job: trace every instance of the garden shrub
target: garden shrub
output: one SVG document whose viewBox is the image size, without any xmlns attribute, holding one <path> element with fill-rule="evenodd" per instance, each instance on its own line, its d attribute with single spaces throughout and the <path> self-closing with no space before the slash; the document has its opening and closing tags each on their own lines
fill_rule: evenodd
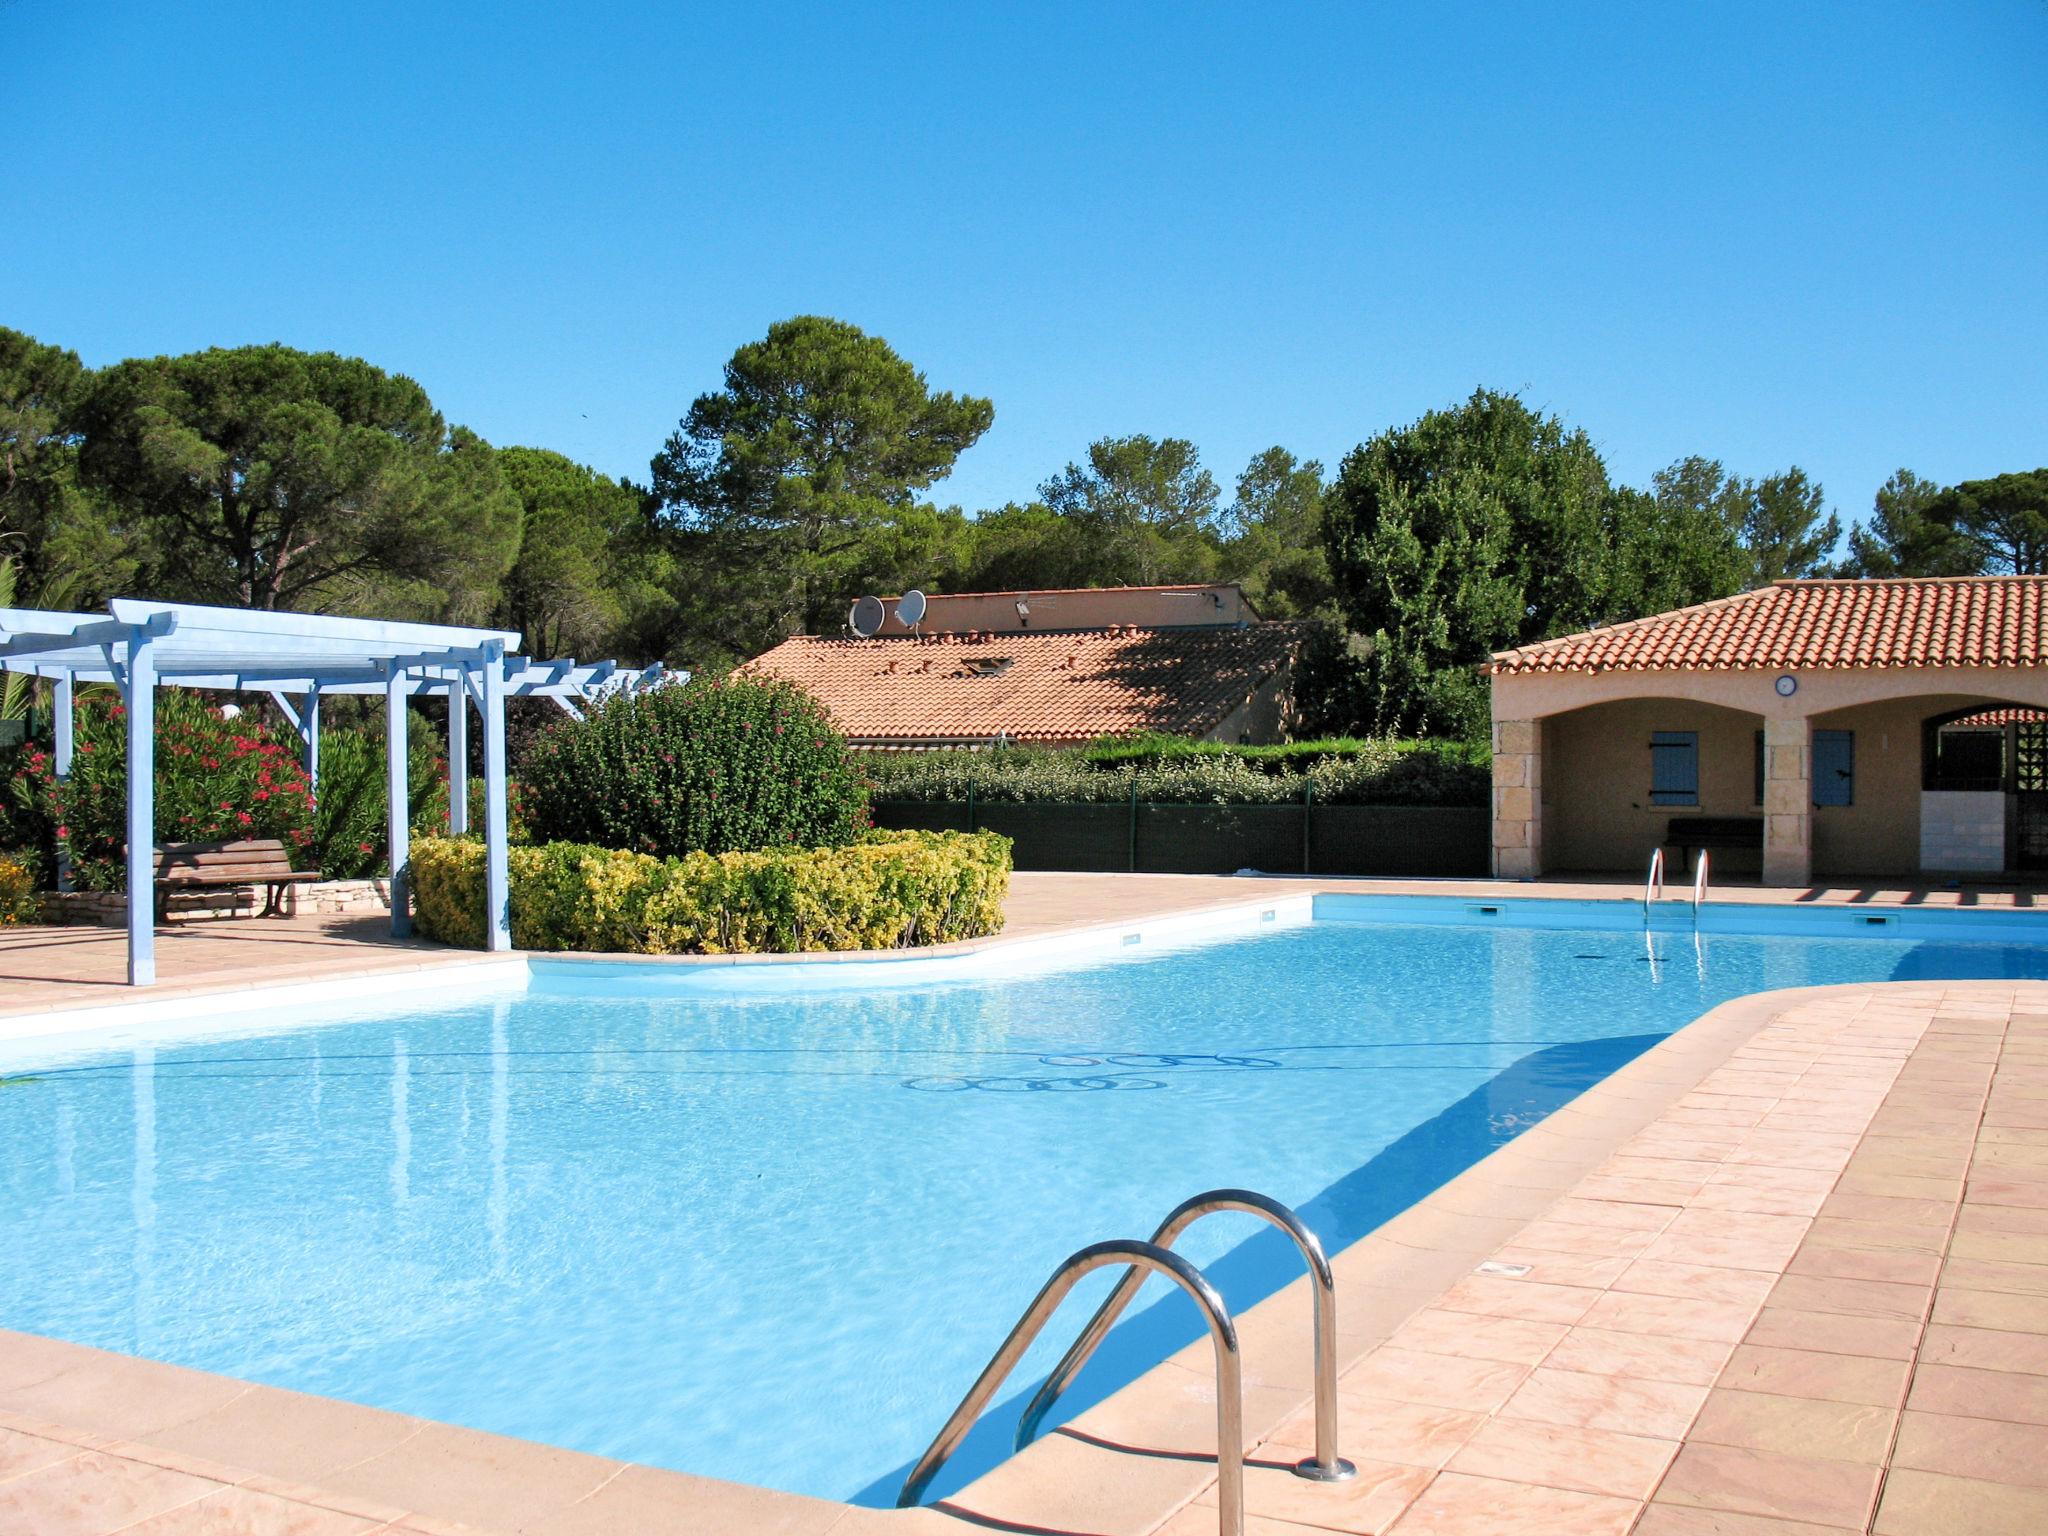
<svg viewBox="0 0 2048 1536">
<path fill-rule="evenodd" d="M 0 927 L 36 923 L 40 917 L 38 862 L 34 855 L 21 851 L 0 851 Z"/>
<path fill-rule="evenodd" d="M 1093 752 L 1019 748 L 869 756 L 866 763 L 877 801 L 1016 803 L 1117 803 L 1247 805 L 1299 802 L 1307 795 L 1318 804 L 1484 806 L 1490 789 L 1490 764 L 1484 754 L 1463 743 L 1380 740 L 1305 744 L 1301 755 L 1200 743 L 1187 750 L 1165 746 L 1156 738 L 1125 759 Z"/>
<path fill-rule="evenodd" d="M 1010 840 L 992 833 L 878 832 L 848 846 L 668 857 L 561 842 L 509 850 L 513 942 L 519 949 L 643 953 L 778 953 L 914 947 L 983 936 L 1001 930 L 1010 868 Z M 481 948 L 485 938 L 484 845 L 473 839 L 428 839 L 412 846 L 411 882 L 419 931 L 444 942 Z"/>
<path fill-rule="evenodd" d="M 288 745 L 249 715 L 231 721 L 191 692 L 167 689 L 157 696 L 154 839 L 160 844 L 269 837 L 283 842 L 295 865 L 305 864 L 314 835 L 315 809 L 294 738 Z M 71 861 L 74 884 L 85 890 L 124 890 L 126 793 L 125 708 L 114 694 L 94 694 L 81 699 L 76 708 L 74 767 L 67 783 L 57 783 L 53 754 L 41 744 L 30 747 L 27 768 L 32 788 Z"/>
<path fill-rule="evenodd" d="M 324 729 L 320 741 L 320 773 L 311 861 L 329 879 L 358 879 L 386 873 L 387 828 L 385 731 L 378 725 Z M 408 720 L 408 825 L 446 831 L 446 763 L 437 726 L 415 710 Z"/>
<path fill-rule="evenodd" d="M 840 735 L 816 700 L 793 683 L 737 678 L 699 680 L 613 696 L 579 721 L 563 718 L 531 743 L 520 764 L 532 837 L 541 842 L 576 842 L 667 857 L 698 850 L 714 854 L 768 848 L 836 846 L 852 842 L 867 826 L 865 786 Z"/>
</svg>

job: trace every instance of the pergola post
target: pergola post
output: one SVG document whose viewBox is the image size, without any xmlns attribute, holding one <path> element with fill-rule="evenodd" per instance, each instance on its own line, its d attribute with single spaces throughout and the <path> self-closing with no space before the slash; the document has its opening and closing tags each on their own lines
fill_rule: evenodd
<svg viewBox="0 0 2048 1536">
<path fill-rule="evenodd" d="M 154 699 L 156 671 L 149 630 L 138 625 L 130 628 L 126 649 L 126 767 L 127 789 L 126 825 L 128 984 L 147 987 L 156 981 L 154 946 L 156 856 L 154 841 Z"/>
<path fill-rule="evenodd" d="M 484 814 L 486 849 L 486 948 L 493 951 L 507 951 L 512 947 L 509 902 L 507 779 L 504 700 L 506 683 L 502 643 L 488 643 L 482 668 L 485 777 Z"/>
<path fill-rule="evenodd" d="M 67 670 L 56 678 L 54 686 L 54 711 L 53 720 L 55 777 L 60 785 L 67 783 L 72 771 L 75 746 L 74 680 Z M 56 876 L 58 891 L 69 892 L 72 888 L 72 873 L 70 859 L 60 839 L 58 848 Z"/>
<path fill-rule="evenodd" d="M 412 936 L 407 873 L 409 854 L 409 805 L 407 747 L 407 698 L 404 669 L 393 664 L 386 669 L 387 790 L 389 885 L 392 935 L 398 939 Z"/>
<path fill-rule="evenodd" d="M 448 685 L 448 712 L 447 735 L 449 799 L 449 831 L 451 836 L 463 836 L 469 829 L 468 798 L 468 667 L 461 667 Z"/>
<path fill-rule="evenodd" d="M 300 723 L 302 736 L 302 764 L 315 797 L 319 794 L 321 692 L 318 682 L 310 683 L 304 698 Z"/>
</svg>

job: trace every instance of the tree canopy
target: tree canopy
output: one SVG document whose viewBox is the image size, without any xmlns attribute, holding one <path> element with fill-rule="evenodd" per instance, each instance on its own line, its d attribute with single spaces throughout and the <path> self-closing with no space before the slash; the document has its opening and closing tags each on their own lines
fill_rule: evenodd
<svg viewBox="0 0 2048 1536">
<path fill-rule="evenodd" d="M 496 449 L 437 413 L 421 384 L 358 359 L 273 345 L 131 360 L 94 372 L 72 353 L 0 327 L 0 553 L 26 605 L 87 608 L 124 592 L 238 605 L 500 623 L 521 630 L 531 651 L 712 667 L 751 656 L 796 628 L 836 634 L 853 596 L 917 585 L 936 592 L 1236 580 L 1264 617 L 1315 620 L 1295 687 L 1305 722 L 1319 730 L 1471 733 L 1484 724 L 1485 688 L 1475 669 L 1492 650 L 1706 600 L 1783 577 L 1960 575 L 2048 570 L 2048 468 L 1940 485 L 1901 468 L 1846 539 L 1818 484 L 1797 466 L 1751 479 L 1702 454 L 1678 459 L 1640 488 L 1616 484 L 1587 432 L 1508 393 L 1488 391 L 1363 438 L 1327 480 L 1322 464 L 1277 444 L 1255 453 L 1224 489 L 1191 440 L 1153 431 L 1098 437 L 1021 501 L 979 510 L 937 503 L 932 492 L 994 420 L 989 400 L 938 391 L 883 339 L 837 319 L 799 315 L 734 351 L 720 388 L 693 401 L 639 487 L 540 447 Z"/>
<path fill-rule="evenodd" d="M 653 489 L 671 525 L 694 536 L 738 620 L 730 638 L 749 646 L 797 629 L 837 628 L 851 593 L 879 581 L 874 554 L 918 514 L 916 496 L 944 475 L 994 421 L 990 400 L 931 391 L 925 378 L 880 338 L 839 320 L 804 315 L 771 326 L 765 339 L 739 347 L 724 370 L 724 389 L 698 397 L 652 464 Z"/>
<path fill-rule="evenodd" d="M 488 445 L 464 428 L 448 428 L 417 383 L 353 358 L 268 345 L 124 362 L 99 373 L 76 413 L 82 479 L 106 498 L 140 544 L 145 582 L 154 595 L 261 609 L 351 607 L 369 601 L 423 616 L 469 618 L 487 608 L 517 552 L 520 511 Z"/>
</svg>

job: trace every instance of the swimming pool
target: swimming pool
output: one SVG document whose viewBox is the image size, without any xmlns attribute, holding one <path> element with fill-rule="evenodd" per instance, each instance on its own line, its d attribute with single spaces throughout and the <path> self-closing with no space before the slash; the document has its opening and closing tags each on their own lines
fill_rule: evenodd
<svg viewBox="0 0 2048 1536">
<path fill-rule="evenodd" d="M 1715 1003 L 1766 988 L 1858 980 L 2048 976 L 2042 919 L 2030 915 L 1710 907 L 1698 934 L 1675 906 L 1648 933 L 1634 904 L 1320 897 L 1187 925 L 1147 925 L 1062 958 L 1056 947 L 1016 945 L 953 961 L 687 968 L 544 961 L 480 972 L 486 982 L 294 1010 L 122 1025 L 123 1035 L 0 1045 L 0 1325 L 624 1458 L 865 1503 L 890 1504 L 902 1476 L 1057 1260 L 1089 1240 L 1144 1235 L 1176 1200 L 1211 1185 L 1245 1184 L 1296 1206 L 1334 1249 L 1351 1242 Z M 1295 1278 L 1292 1249 L 1245 1218 L 1214 1217 L 1182 1244 L 1239 1309 Z M 1194 1313 L 1175 1297 L 1134 1311 L 1061 1406 L 1076 1412 L 1198 1335 Z M 942 1493 L 1000 1458 L 1019 1404 L 1009 1395 L 940 1481 Z M 1058 1322 L 1012 1384 L 1025 1392 L 1066 1342 Z"/>
</svg>

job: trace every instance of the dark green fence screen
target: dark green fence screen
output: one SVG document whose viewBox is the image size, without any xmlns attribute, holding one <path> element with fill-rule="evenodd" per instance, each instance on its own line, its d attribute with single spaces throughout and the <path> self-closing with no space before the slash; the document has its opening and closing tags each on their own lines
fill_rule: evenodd
<svg viewBox="0 0 2048 1536">
<path fill-rule="evenodd" d="M 1006 803 L 875 801 L 874 824 L 884 828 L 990 830 L 1012 837 L 1017 870 L 1218 874 L 1250 869 L 1269 873 L 1432 877 L 1483 876 L 1489 872 L 1489 814 L 1481 807 L 1357 806 L 1302 803 L 1241 805 L 1118 803 Z"/>
</svg>

